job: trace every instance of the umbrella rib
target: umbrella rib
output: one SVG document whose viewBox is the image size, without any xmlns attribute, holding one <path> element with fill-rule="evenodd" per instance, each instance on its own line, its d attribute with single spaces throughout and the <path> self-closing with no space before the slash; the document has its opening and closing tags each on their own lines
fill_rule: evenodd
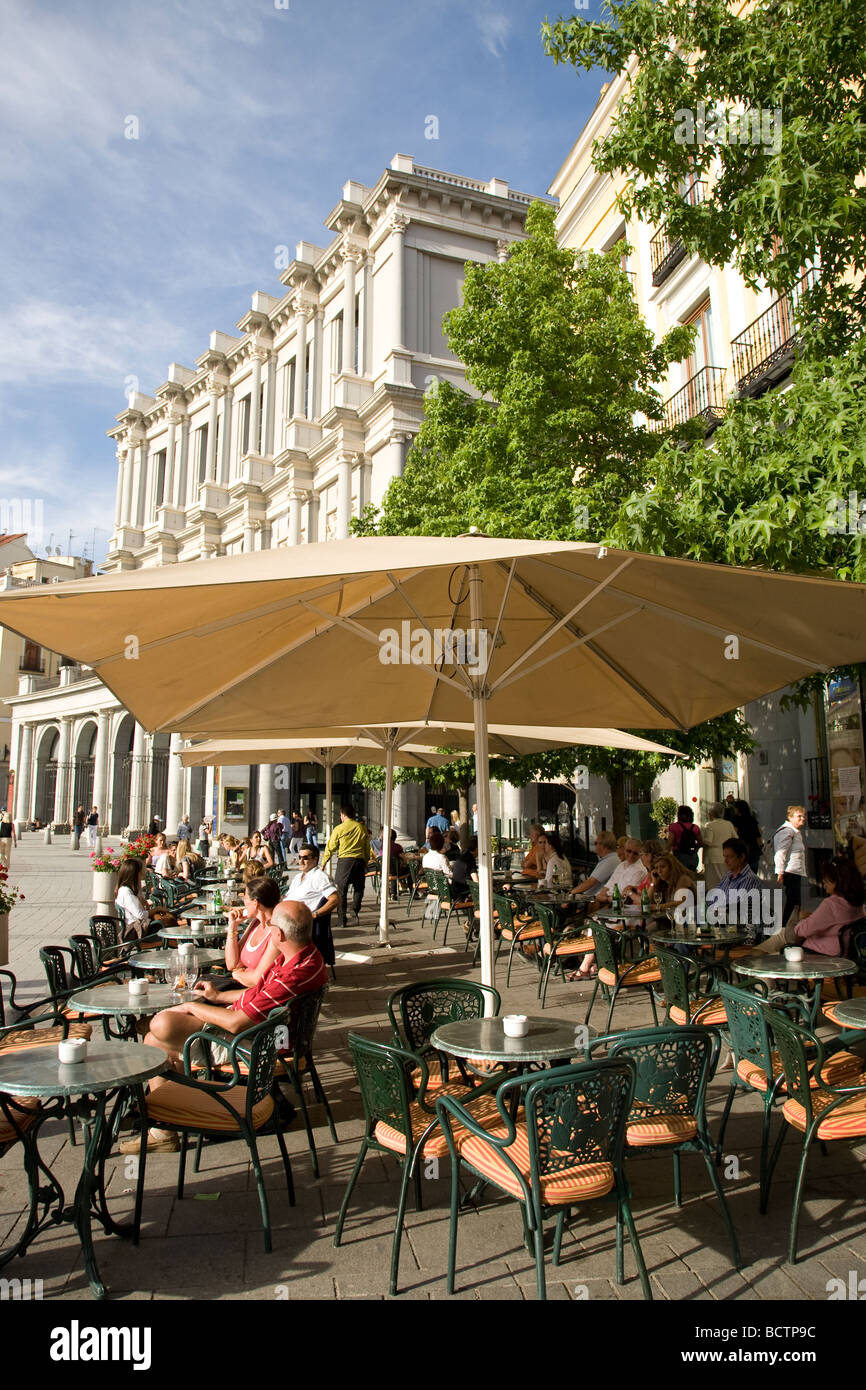
<svg viewBox="0 0 866 1390">
<path fill-rule="evenodd" d="M 560 616 L 541 636 L 516 658 L 512 664 L 492 686 L 493 690 L 504 684 L 509 683 L 508 678 L 523 665 L 562 628 L 569 624 L 576 614 L 589 603 L 612 582 L 614 578 L 632 564 L 632 558 L 630 557 L 611 572 L 609 577 L 596 586 L 590 594 L 585 596 L 567 612 Z M 514 573 L 512 568 L 508 581 L 509 586 Z M 537 669 L 534 666 L 528 669 Z"/>
<path fill-rule="evenodd" d="M 392 584 L 395 591 L 403 600 L 406 605 L 415 616 L 422 627 L 430 636 L 435 649 L 436 642 L 433 631 L 428 623 L 423 617 L 403 587 L 402 583 L 391 572 L 386 572 L 389 580 Z M 465 690 L 471 696 L 472 688 L 470 679 L 462 670 L 459 664 L 455 663 L 455 668 L 460 674 L 463 679 Z M 456 612 L 459 605 L 455 602 L 452 612 L 451 628 L 453 632 L 453 623 Z M 431 704 L 435 694 L 435 690 L 431 695 Z"/>
<path fill-rule="evenodd" d="M 380 646 L 379 640 L 374 633 L 369 632 L 353 619 L 331 615 L 319 609 L 313 604 L 303 605 L 326 619 L 329 624 L 334 624 L 346 628 L 375 646 Z M 423 669 L 436 679 L 452 685 L 462 693 L 467 694 L 464 684 L 438 671 L 427 663 L 412 658 L 410 664 L 419 669 Z"/>
<path fill-rule="evenodd" d="M 603 665 L 609 669 L 628 687 L 647 701 L 650 707 L 654 709 L 675 728 L 685 730 L 686 728 L 666 706 L 637 681 L 612 657 L 599 648 L 594 641 L 586 641 L 587 648 Z M 560 616 L 557 609 L 528 583 L 518 577 L 518 582 L 527 596 L 540 607 L 554 617 Z M 568 623 L 565 628 L 575 636 L 584 637 L 582 630 L 572 623 Z M 635 596 L 629 596 L 632 602 Z"/>
<path fill-rule="evenodd" d="M 542 658 L 530 666 L 520 670 L 511 669 L 511 674 L 507 673 L 491 687 L 493 692 L 505 688 L 516 680 L 521 679 L 578 647 L 589 643 L 606 631 L 641 612 L 641 607 L 637 606 L 613 618 L 590 633 L 581 635 L 566 646 Z"/>
<path fill-rule="evenodd" d="M 517 566 L 517 556 L 511 562 L 500 606 L 492 641 L 489 647 L 482 680 L 487 681 L 490 665 L 502 624 L 505 607 L 511 589 Z"/>
</svg>

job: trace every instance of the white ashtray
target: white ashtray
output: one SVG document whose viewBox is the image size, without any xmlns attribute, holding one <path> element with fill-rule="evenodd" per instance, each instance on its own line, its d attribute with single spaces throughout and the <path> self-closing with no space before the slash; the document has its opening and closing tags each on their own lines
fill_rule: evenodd
<svg viewBox="0 0 866 1390">
<path fill-rule="evenodd" d="M 795 963 L 803 960 L 804 956 L 804 951 L 802 947 L 794 946 L 787 946 L 784 950 L 784 955 L 787 961 Z"/>
<path fill-rule="evenodd" d="M 188 941 L 184 942 L 180 942 L 178 948 L 181 955 L 187 955 L 192 954 L 194 947 L 194 943 Z"/>
<path fill-rule="evenodd" d="M 88 1043 L 86 1039 L 74 1038 L 60 1041 L 58 1045 L 58 1057 L 61 1064 L 77 1064 L 86 1060 Z"/>
<path fill-rule="evenodd" d="M 129 981 L 128 988 L 131 996 L 144 998 L 148 996 L 149 990 L 149 981 L 146 979 L 133 979 Z"/>
<path fill-rule="evenodd" d="M 193 921 L 191 924 L 191 931 L 194 933 L 202 933 L 204 924 L 200 921 Z"/>
<path fill-rule="evenodd" d="M 527 1035 L 529 1021 L 528 1017 L 524 1015 L 505 1015 L 502 1020 L 504 1032 L 508 1037 L 521 1037 Z"/>
</svg>

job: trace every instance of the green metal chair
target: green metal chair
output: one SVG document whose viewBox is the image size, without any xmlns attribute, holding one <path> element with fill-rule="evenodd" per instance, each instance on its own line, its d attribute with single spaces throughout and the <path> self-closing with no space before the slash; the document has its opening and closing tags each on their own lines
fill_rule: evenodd
<svg viewBox="0 0 866 1390">
<path fill-rule="evenodd" d="M 506 980 L 506 987 L 510 986 L 510 975 L 515 952 L 519 951 L 524 959 L 530 958 L 539 974 L 541 969 L 541 948 L 544 938 L 543 928 L 536 915 L 526 923 L 515 919 L 515 910 L 510 898 L 500 894 L 493 894 L 492 901 L 499 928 L 499 937 L 496 955 L 497 960 L 504 942 L 510 943 Z M 527 957 L 525 947 L 531 946 L 531 956 Z"/>
<path fill-rule="evenodd" d="M 593 937 L 584 935 L 586 929 L 583 923 L 563 928 L 558 912 L 551 905 L 537 904 L 535 910 L 544 932 L 543 958 L 544 962 L 538 985 L 538 994 L 543 1009 L 546 1004 L 546 996 L 550 975 L 553 969 L 557 968 L 564 973 L 566 963 L 573 963 L 585 955 L 595 950 Z"/>
<path fill-rule="evenodd" d="M 471 898 L 458 901 L 454 892 L 450 881 L 444 871 L 427 869 L 427 878 L 432 892 L 438 900 L 439 908 L 439 916 L 434 927 L 434 940 L 438 932 L 439 923 L 442 913 L 446 914 L 445 925 L 443 937 L 443 946 L 447 944 L 448 930 L 454 911 L 467 910 L 472 906 Z"/>
<path fill-rule="evenodd" d="M 559 1265 L 563 1230 L 571 1209 L 590 1199 L 613 1194 L 616 1205 L 616 1282 L 623 1284 L 623 1222 L 628 1231 L 645 1299 L 653 1298 L 631 1211 L 623 1167 L 625 1129 L 634 1091 L 635 1063 L 626 1056 L 520 1076 L 501 1084 L 496 1093 L 497 1125 L 482 1127 L 456 1098 L 441 1094 L 436 1104 L 452 1160 L 451 1216 L 447 1292 L 454 1293 L 457 1229 L 460 1206 L 459 1165 L 517 1200 L 521 1204 L 527 1248 L 534 1249 L 538 1298 L 546 1299 L 543 1222 L 548 1215 L 557 1215 L 552 1262 Z M 524 1119 L 512 1115 L 525 1089 Z"/>
<path fill-rule="evenodd" d="M 214 1042 L 214 1033 L 201 1030 L 187 1038 L 182 1057 L 184 1072 L 177 1072 L 147 1094 L 146 1115 L 142 1117 L 141 1166 L 146 1162 L 147 1125 L 179 1131 L 181 1138 L 176 1198 L 183 1199 L 186 1157 L 190 1137 L 243 1138 L 248 1145 L 257 1187 L 264 1232 L 265 1253 L 272 1251 L 269 1208 L 256 1137 L 265 1132 L 275 1132 L 284 1169 L 290 1205 L 295 1204 L 291 1166 L 280 1124 L 276 1122 L 276 1106 L 273 1091 L 277 1051 L 277 1030 L 286 1025 L 286 1010 L 275 1010 L 265 1021 L 230 1038 L 224 1035 L 219 1039 L 228 1049 L 231 1074 L 223 1080 L 197 1078 L 191 1054 L 196 1041 L 207 1045 Z"/>
<path fill-rule="evenodd" d="M 396 1295 L 400 1252 L 409 1181 L 414 1176 L 416 1209 L 422 1208 L 420 1159 L 443 1158 L 449 1152 L 445 1136 L 438 1131 L 439 1117 L 427 1099 L 428 1071 L 425 1058 L 406 1049 L 373 1041 L 349 1032 L 348 1041 L 360 1087 L 366 1122 L 365 1134 L 339 1211 L 334 1238 L 334 1247 L 339 1247 L 351 1196 L 368 1152 L 389 1153 L 401 1163 L 401 1175 L 390 1271 L 390 1293 Z M 491 1120 L 496 1112 L 487 1084 L 471 1091 L 462 1085 L 442 1089 L 472 1103 L 479 1101 L 489 1107 L 486 1114 Z M 419 1086 L 412 1084 L 412 1074 L 419 1076 Z"/>
<path fill-rule="evenodd" d="M 593 938 L 598 967 L 598 974 L 585 1018 L 587 1026 L 600 987 L 609 1003 L 605 1032 L 609 1032 L 617 1000 L 622 992 L 640 988 L 649 994 L 654 1021 L 658 1025 L 654 988 L 661 980 L 658 963 L 655 954 L 646 953 L 633 960 L 625 961 L 623 933 L 612 932 L 605 924 L 592 920 Z M 639 933 L 629 932 L 629 940 L 633 941 Z"/>
<path fill-rule="evenodd" d="M 700 1023 L 706 1026 L 725 1026 L 727 1017 L 722 999 L 719 995 L 705 995 L 700 993 L 700 968 L 695 961 L 661 946 L 654 946 L 653 951 L 658 962 L 668 1021 L 679 1026 L 687 1026 L 692 1023 Z"/>
<path fill-rule="evenodd" d="M 781 1058 L 788 1095 L 782 1107 L 782 1115 L 786 1123 L 777 1142 L 769 1167 L 767 1187 L 786 1134 L 791 1127 L 802 1135 L 802 1150 L 794 1192 L 788 1247 L 788 1263 L 797 1263 L 798 1229 L 810 1146 L 816 1138 L 821 1144 L 840 1139 L 849 1143 L 866 1140 L 866 1072 L 860 1073 L 860 1084 L 842 1086 L 830 1084 L 827 1075 L 827 1051 L 815 1034 L 793 1022 L 782 1012 L 759 999 L 758 1004 L 762 1011 Z"/>
<path fill-rule="evenodd" d="M 714 1075 L 721 1043 L 717 1032 L 694 1026 L 672 1026 L 646 1030 L 635 1030 L 596 1039 L 587 1048 L 588 1054 L 605 1047 L 609 1058 L 627 1056 L 635 1062 L 636 1074 L 634 1096 L 626 1128 L 626 1157 L 672 1151 L 675 1206 L 682 1207 L 680 1154 L 701 1153 L 719 1202 L 732 1249 L 735 1267 L 739 1269 L 742 1263 L 735 1231 L 713 1159 L 713 1147 L 706 1114 L 706 1093 L 709 1080 Z"/>
<path fill-rule="evenodd" d="M 466 980 L 444 978 L 405 986 L 390 996 L 387 1002 L 387 1011 L 396 1044 L 425 1058 L 429 1068 L 434 1060 L 438 1062 L 441 1082 L 447 1084 L 450 1060 L 446 1054 L 436 1052 L 430 1045 L 430 1038 L 439 1026 L 447 1023 L 484 1017 L 488 1001 L 491 1005 L 491 1016 L 498 1017 L 501 1004 L 501 995 L 494 988 Z M 430 1078 L 431 1085 L 436 1083 Z"/>
<path fill-rule="evenodd" d="M 303 1086 L 304 1077 L 309 1077 L 316 1099 L 323 1105 L 331 1135 L 335 1143 L 339 1142 L 335 1124 L 325 1091 L 316 1068 L 313 1053 L 313 1043 L 321 1008 L 327 993 L 326 985 L 321 990 L 296 997 L 290 1004 L 288 1012 L 288 1047 L 281 1052 L 280 1060 L 298 1096 L 308 1141 L 314 1175 L 320 1177 L 317 1153 Z"/>
<path fill-rule="evenodd" d="M 407 905 L 407 918 L 410 914 L 415 898 L 427 889 L 426 871 L 423 867 L 420 859 L 408 859 L 408 866 L 410 877 L 410 890 Z"/>
</svg>

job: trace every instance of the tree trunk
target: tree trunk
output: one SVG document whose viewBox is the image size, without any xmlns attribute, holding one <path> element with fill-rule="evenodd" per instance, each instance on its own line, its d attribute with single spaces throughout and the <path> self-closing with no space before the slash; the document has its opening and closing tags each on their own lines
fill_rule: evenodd
<svg viewBox="0 0 866 1390">
<path fill-rule="evenodd" d="M 624 771 L 621 767 L 616 773 L 612 773 L 609 778 L 612 802 L 613 830 L 617 836 L 627 834 L 627 812 L 625 796 L 625 776 Z"/>
</svg>

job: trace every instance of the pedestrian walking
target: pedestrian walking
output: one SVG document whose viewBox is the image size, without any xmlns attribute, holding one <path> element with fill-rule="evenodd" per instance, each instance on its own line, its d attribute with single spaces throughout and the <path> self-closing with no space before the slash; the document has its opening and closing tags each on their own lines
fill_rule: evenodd
<svg viewBox="0 0 866 1390">
<path fill-rule="evenodd" d="M 323 870 L 332 856 L 336 856 L 337 862 L 334 880 L 340 892 L 341 925 L 347 927 L 348 898 L 350 887 L 353 891 L 353 908 L 356 925 L 358 921 L 366 882 L 366 868 L 371 856 L 371 843 L 369 831 L 356 816 L 354 805 L 345 802 L 340 811 L 341 823 L 330 835 L 321 866 Z"/>
<path fill-rule="evenodd" d="M 83 806 L 78 806 L 76 810 L 73 823 L 73 849 L 77 851 L 80 847 L 81 838 L 85 831 L 86 821 L 85 814 Z"/>
<path fill-rule="evenodd" d="M 99 824 L 99 814 L 98 807 L 93 806 L 91 812 L 87 818 L 87 842 L 90 849 L 95 851 Z"/>
<path fill-rule="evenodd" d="M 784 886 L 783 924 L 786 926 L 795 910 L 799 912 L 802 900 L 803 886 L 807 879 L 805 845 L 801 832 L 806 820 L 806 809 L 800 805 L 791 805 L 787 807 L 786 821 L 774 832 L 773 845 L 775 871 L 778 883 Z"/>
<path fill-rule="evenodd" d="M 0 864 L 7 869 L 10 867 L 12 845 L 17 846 L 17 837 L 11 815 L 8 810 L 4 810 L 0 816 Z"/>
</svg>

